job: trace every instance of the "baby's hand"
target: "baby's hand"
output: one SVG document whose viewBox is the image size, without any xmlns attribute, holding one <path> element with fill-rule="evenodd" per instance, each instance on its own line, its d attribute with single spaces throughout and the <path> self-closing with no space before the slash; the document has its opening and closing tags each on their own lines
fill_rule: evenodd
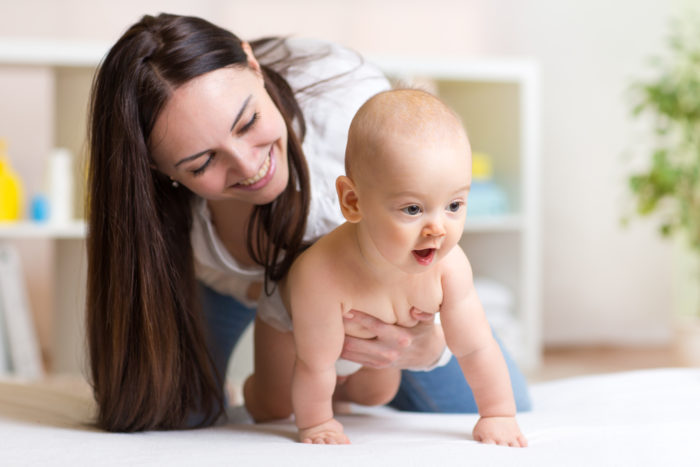
<svg viewBox="0 0 700 467">
<path fill-rule="evenodd" d="M 527 447 L 527 440 L 521 432 L 519 427 L 514 417 L 481 417 L 473 429 L 473 438 L 477 441 L 488 444 L 495 444 L 503 446 L 520 447 Z"/>
<path fill-rule="evenodd" d="M 302 443 L 313 444 L 351 444 L 348 438 L 343 432 L 342 424 L 333 418 L 312 428 L 299 429 L 299 439 Z"/>
</svg>

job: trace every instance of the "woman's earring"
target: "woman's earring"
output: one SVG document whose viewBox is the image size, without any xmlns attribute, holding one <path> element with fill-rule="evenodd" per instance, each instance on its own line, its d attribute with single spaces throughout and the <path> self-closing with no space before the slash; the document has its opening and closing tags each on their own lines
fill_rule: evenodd
<svg viewBox="0 0 700 467">
<path fill-rule="evenodd" d="M 170 177 L 172 187 L 174 188 L 178 188 L 179 187 L 179 183 L 175 180 L 174 180 L 171 178 Z"/>
</svg>

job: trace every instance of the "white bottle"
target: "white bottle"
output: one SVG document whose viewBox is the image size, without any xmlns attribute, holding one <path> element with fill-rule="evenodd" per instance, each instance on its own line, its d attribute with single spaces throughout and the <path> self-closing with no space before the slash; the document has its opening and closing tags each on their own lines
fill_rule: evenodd
<svg viewBox="0 0 700 467">
<path fill-rule="evenodd" d="M 58 224 L 66 224 L 73 220 L 73 192 L 74 188 L 73 173 L 73 157 L 69 149 L 63 148 L 55 148 L 50 155 L 48 166 L 48 192 L 50 208 L 49 217 L 50 222 Z"/>
</svg>

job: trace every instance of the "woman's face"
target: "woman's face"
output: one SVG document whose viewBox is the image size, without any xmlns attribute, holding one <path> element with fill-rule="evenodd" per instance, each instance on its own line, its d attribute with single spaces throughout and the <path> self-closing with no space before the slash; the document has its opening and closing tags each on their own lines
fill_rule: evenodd
<svg viewBox="0 0 700 467">
<path fill-rule="evenodd" d="M 151 135 L 150 148 L 157 169 L 203 198 L 211 200 L 233 199 L 258 205 L 271 202 L 283 191 L 288 182 L 287 147 L 287 131 L 283 118 L 266 91 L 257 63 L 249 60 L 250 67 L 229 67 L 216 70 L 198 77 L 176 89 L 157 118 Z"/>
</svg>

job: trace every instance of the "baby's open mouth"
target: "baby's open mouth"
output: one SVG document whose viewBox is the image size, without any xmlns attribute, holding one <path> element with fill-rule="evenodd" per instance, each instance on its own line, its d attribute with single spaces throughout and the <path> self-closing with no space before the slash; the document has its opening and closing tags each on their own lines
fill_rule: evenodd
<svg viewBox="0 0 700 467">
<path fill-rule="evenodd" d="M 432 248 L 427 248 L 429 249 L 413 250 L 412 252 L 415 258 L 419 264 L 426 265 L 430 264 L 433 260 L 436 249 Z"/>
</svg>

